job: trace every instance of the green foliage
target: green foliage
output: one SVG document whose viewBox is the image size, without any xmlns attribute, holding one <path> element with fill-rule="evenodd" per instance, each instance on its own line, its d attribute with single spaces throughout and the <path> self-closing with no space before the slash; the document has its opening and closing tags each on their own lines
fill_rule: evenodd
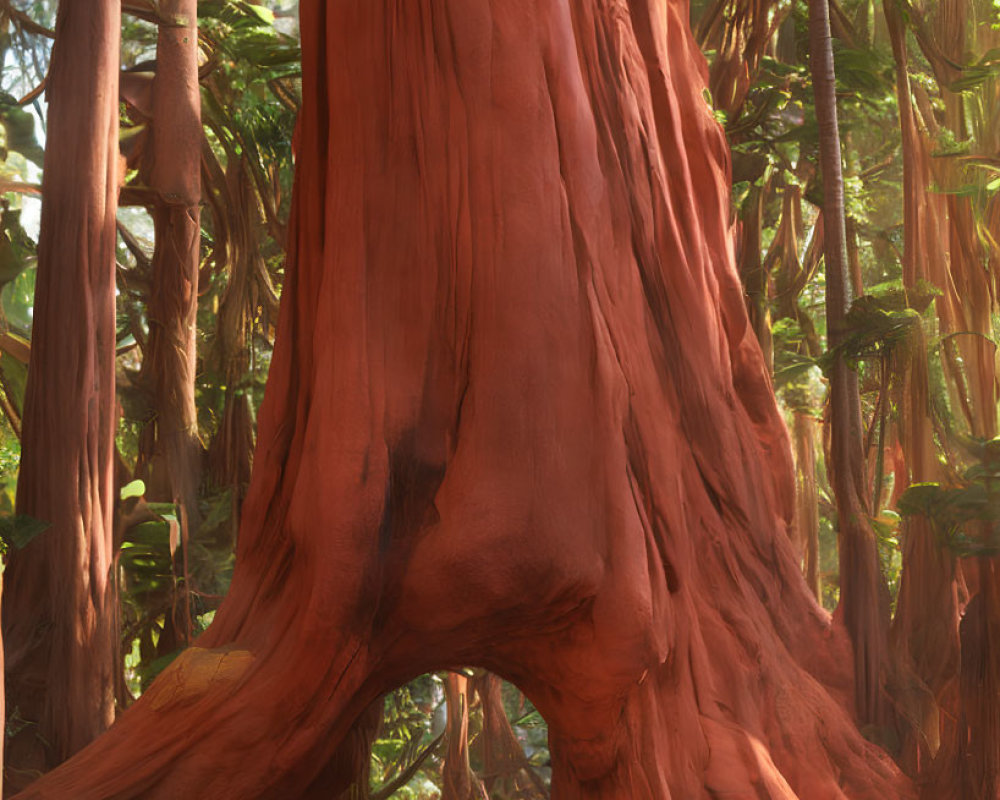
<svg viewBox="0 0 1000 800">
<path fill-rule="evenodd" d="M 974 62 L 966 65 L 962 69 L 962 77 L 948 85 L 948 90 L 957 93 L 972 93 L 982 88 L 986 82 L 1000 78 L 1000 48 L 992 48 Z"/>
<path fill-rule="evenodd" d="M 429 800 L 439 794 L 436 778 L 441 764 L 440 746 L 445 723 L 444 693 L 440 677 L 432 674 L 423 676 L 387 695 L 384 700 L 382 725 L 377 739 L 373 745 L 370 766 L 370 783 L 372 796 L 379 796 L 389 788 L 397 786 L 391 797 L 412 800 Z M 421 767 L 414 772 L 411 767 L 422 758 Z M 404 784 L 398 785 L 400 780 L 409 777 Z"/>
<path fill-rule="evenodd" d="M 547 722 L 523 693 L 514 685 L 504 682 L 502 689 L 505 710 L 517 738 L 529 762 L 535 771 L 543 780 L 548 781 L 550 777 L 550 757 Z"/>
<path fill-rule="evenodd" d="M 21 107 L 16 98 L 6 93 L 0 93 L 0 122 L 5 134 L 5 140 L 3 154 L 5 160 L 11 151 L 17 152 L 40 168 L 43 164 L 44 152 L 38 141 L 36 133 L 36 120 L 35 115 Z"/>
<path fill-rule="evenodd" d="M 871 525 L 876 537 L 883 573 L 886 579 L 892 604 L 892 610 L 894 610 L 902 575 L 902 556 L 900 540 L 900 514 L 888 509 L 883 509 L 878 517 L 871 518 Z"/>
<path fill-rule="evenodd" d="M 0 552 L 5 554 L 13 549 L 21 549 L 28 545 L 33 539 L 50 527 L 50 523 L 27 515 L 0 512 Z"/>
<path fill-rule="evenodd" d="M 22 549 L 50 527 L 50 523 L 27 515 L 15 513 L 16 472 L 20 453 L 16 441 L 11 438 L 5 439 L 5 445 L 0 452 L 0 556 L 4 556 L 12 550 Z"/>
<path fill-rule="evenodd" d="M 131 691 L 137 696 L 181 650 L 173 645 L 164 651 L 162 638 L 169 628 L 172 643 L 179 632 L 176 628 L 189 624 L 195 636 L 210 623 L 219 598 L 225 595 L 231 580 L 234 558 L 226 524 L 233 509 L 228 492 L 206 497 L 202 504 L 203 522 L 189 543 L 187 554 L 189 585 L 184 586 L 174 567 L 178 552 L 180 530 L 175 505 L 168 503 L 146 502 L 143 498 L 145 487 L 141 480 L 134 480 L 121 489 L 123 538 L 119 555 L 122 582 L 123 650 L 131 654 L 124 664 Z M 191 613 L 190 621 L 173 619 L 175 592 L 186 589 Z"/>
<path fill-rule="evenodd" d="M 921 318 L 919 313 L 913 309 L 892 310 L 884 307 L 876 297 L 865 295 L 854 301 L 847 317 L 849 335 L 842 347 L 847 356 L 857 359 L 871 356 L 905 343 L 910 337 L 914 328 L 919 327 Z"/>
<path fill-rule="evenodd" d="M 970 440 L 966 444 L 975 461 L 954 485 L 944 485 L 934 482 L 918 483 L 910 486 L 902 495 L 897 505 L 900 513 L 906 516 L 919 516 L 928 520 L 942 544 L 960 557 L 1000 555 L 1000 437 L 990 440 Z"/>
<path fill-rule="evenodd" d="M 824 608 L 831 612 L 837 608 L 840 596 L 839 564 L 837 547 L 836 516 L 832 509 L 832 505 L 827 498 L 831 512 L 821 515 L 819 531 L 820 567 L 820 582 L 821 602 Z"/>
<path fill-rule="evenodd" d="M 819 381 L 821 363 L 819 359 L 808 355 L 807 338 L 798 320 L 786 317 L 778 320 L 772 325 L 772 334 L 774 345 L 774 362 L 773 381 L 775 388 L 785 399 L 789 407 L 802 410 L 814 407 L 822 393 Z"/>
<path fill-rule="evenodd" d="M 21 332 L 27 334 L 31 330 L 34 299 L 35 273 L 34 267 L 23 270 L 12 280 L 4 286 L 0 295 L 0 303 L 3 315 L 8 325 Z"/>
</svg>

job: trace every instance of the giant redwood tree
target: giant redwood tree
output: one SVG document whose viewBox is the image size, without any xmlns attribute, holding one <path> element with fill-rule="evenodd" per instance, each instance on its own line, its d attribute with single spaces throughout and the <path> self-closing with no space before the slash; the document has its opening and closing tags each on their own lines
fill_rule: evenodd
<svg viewBox="0 0 1000 800">
<path fill-rule="evenodd" d="M 798 570 L 787 534 L 793 503 L 789 444 L 744 307 L 731 253 L 726 142 L 703 98 L 705 71 L 679 0 L 422 0 L 403 3 L 309 0 L 302 5 L 303 95 L 287 283 L 232 587 L 210 630 L 178 659 L 102 739 L 20 795 L 26 798 L 315 798 L 335 796 L 354 775 L 355 720 L 383 692 L 424 670 L 481 665 L 519 683 L 549 721 L 555 798 L 619 799 L 717 796 L 895 798 L 912 794 L 887 757 L 859 736 L 848 712 L 854 691 L 847 637 L 814 602 Z"/>
<path fill-rule="evenodd" d="M 49 106 L 32 348 L 23 418 L 22 451 L 16 509 L 52 525 L 22 551 L 12 553 L 6 570 L 3 608 L 10 737 L 7 775 L 11 786 L 21 785 L 85 746 L 113 720 L 117 630 L 112 559 L 113 472 L 116 420 L 114 401 L 115 331 L 115 217 L 119 179 L 118 134 L 118 72 L 120 17 L 118 6 L 101 0 L 78 0 L 60 4 L 47 87 Z"/>
</svg>

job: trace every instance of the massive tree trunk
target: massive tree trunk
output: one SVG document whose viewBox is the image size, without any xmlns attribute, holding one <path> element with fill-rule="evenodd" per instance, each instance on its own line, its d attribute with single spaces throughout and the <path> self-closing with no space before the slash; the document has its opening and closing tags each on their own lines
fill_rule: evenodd
<svg viewBox="0 0 1000 800">
<path fill-rule="evenodd" d="M 705 65 L 691 38 L 682 1 L 442 0 L 403 3 L 307 1 L 302 6 L 304 96 L 287 283 L 232 587 L 209 632 L 179 658 L 101 741 L 22 795 L 31 798 L 328 798 L 352 778 L 336 748 L 361 712 L 382 692 L 423 671 L 467 664 L 487 667 L 519 684 L 549 721 L 555 798 L 682 798 L 718 796 L 909 798 L 910 787 L 880 750 L 861 739 L 845 709 L 853 692 L 848 641 L 809 595 L 788 539 L 793 495 L 790 448 L 745 310 L 733 262 L 725 140 L 704 99 Z"/>
<path fill-rule="evenodd" d="M 113 720 L 116 626 L 112 556 L 113 462 L 116 421 L 114 401 L 115 322 L 115 217 L 118 186 L 118 69 L 120 17 L 118 7 L 103 0 L 77 0 L 60 4 L 48 84 L 49 108 L 32 350 L 26 395 L 17 511 L 51 522 L 51 526 L 22 551 L 10 554 L 2 616 L 6 649 L 10 741 L 7 772 L 10 786 L 19 787 L 86 745 Z"/>
</svg>

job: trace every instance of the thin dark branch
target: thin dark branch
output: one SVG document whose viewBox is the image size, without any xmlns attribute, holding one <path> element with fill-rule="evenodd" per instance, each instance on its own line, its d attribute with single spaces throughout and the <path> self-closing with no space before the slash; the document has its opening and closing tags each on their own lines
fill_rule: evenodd
<svg viewBox="0 0 1000 800">
<path fill-rule="evenodd" d="M 413 762 L 391 782 L 383 787 L 376 793 L 371 796 L 370 800 L 389 800 L 395 793 L 409 782 L 419 770 L 423 764 L 444 740 L 445 732 L 443 731 L 435 740 L 431 742 Z"/>
<path fill-rule="evenodd" d="M 16 8 L 7 0 L 0 1 L 0 8 L 11 20 L 16 26 L 26 33 L 42 36 L 51 39 L 55 39 L 55 32 L 38 23 L 25 12 Z"/>
</svg>

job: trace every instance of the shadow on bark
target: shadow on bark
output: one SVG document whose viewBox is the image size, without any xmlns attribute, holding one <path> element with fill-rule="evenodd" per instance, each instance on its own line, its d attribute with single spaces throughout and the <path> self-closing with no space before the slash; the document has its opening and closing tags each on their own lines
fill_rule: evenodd
<svg viewBox="0 0 1000 800">
<path fill-rule="evenodd" d="M 846 709 L 853 692 L 849 642 L 810 596 L 787 536 L 794 501 L 790 446 L 742 300 L 729 234 L 728 156 L 722 132 L 703 98 L 705 64 L 689 32 L 684 3 L 652 0 L 516 3 L 482 0 L 355 4 L 309 1 L 302 5 L 303 89 L 287 283 L 230 593 L 209 629 L 98 743 L 24 792 L 23 798 L 326 798 L 354 780 L 341 746 L 358 717 L 384 692 L 423 672 L 465 664 L 486 668 L 519 685 L 549 722 L 554 798 L 638 798 L 721 796 L 910 798 L 910 787 L 883 753 L 859 736 Z"/>
</svg>

